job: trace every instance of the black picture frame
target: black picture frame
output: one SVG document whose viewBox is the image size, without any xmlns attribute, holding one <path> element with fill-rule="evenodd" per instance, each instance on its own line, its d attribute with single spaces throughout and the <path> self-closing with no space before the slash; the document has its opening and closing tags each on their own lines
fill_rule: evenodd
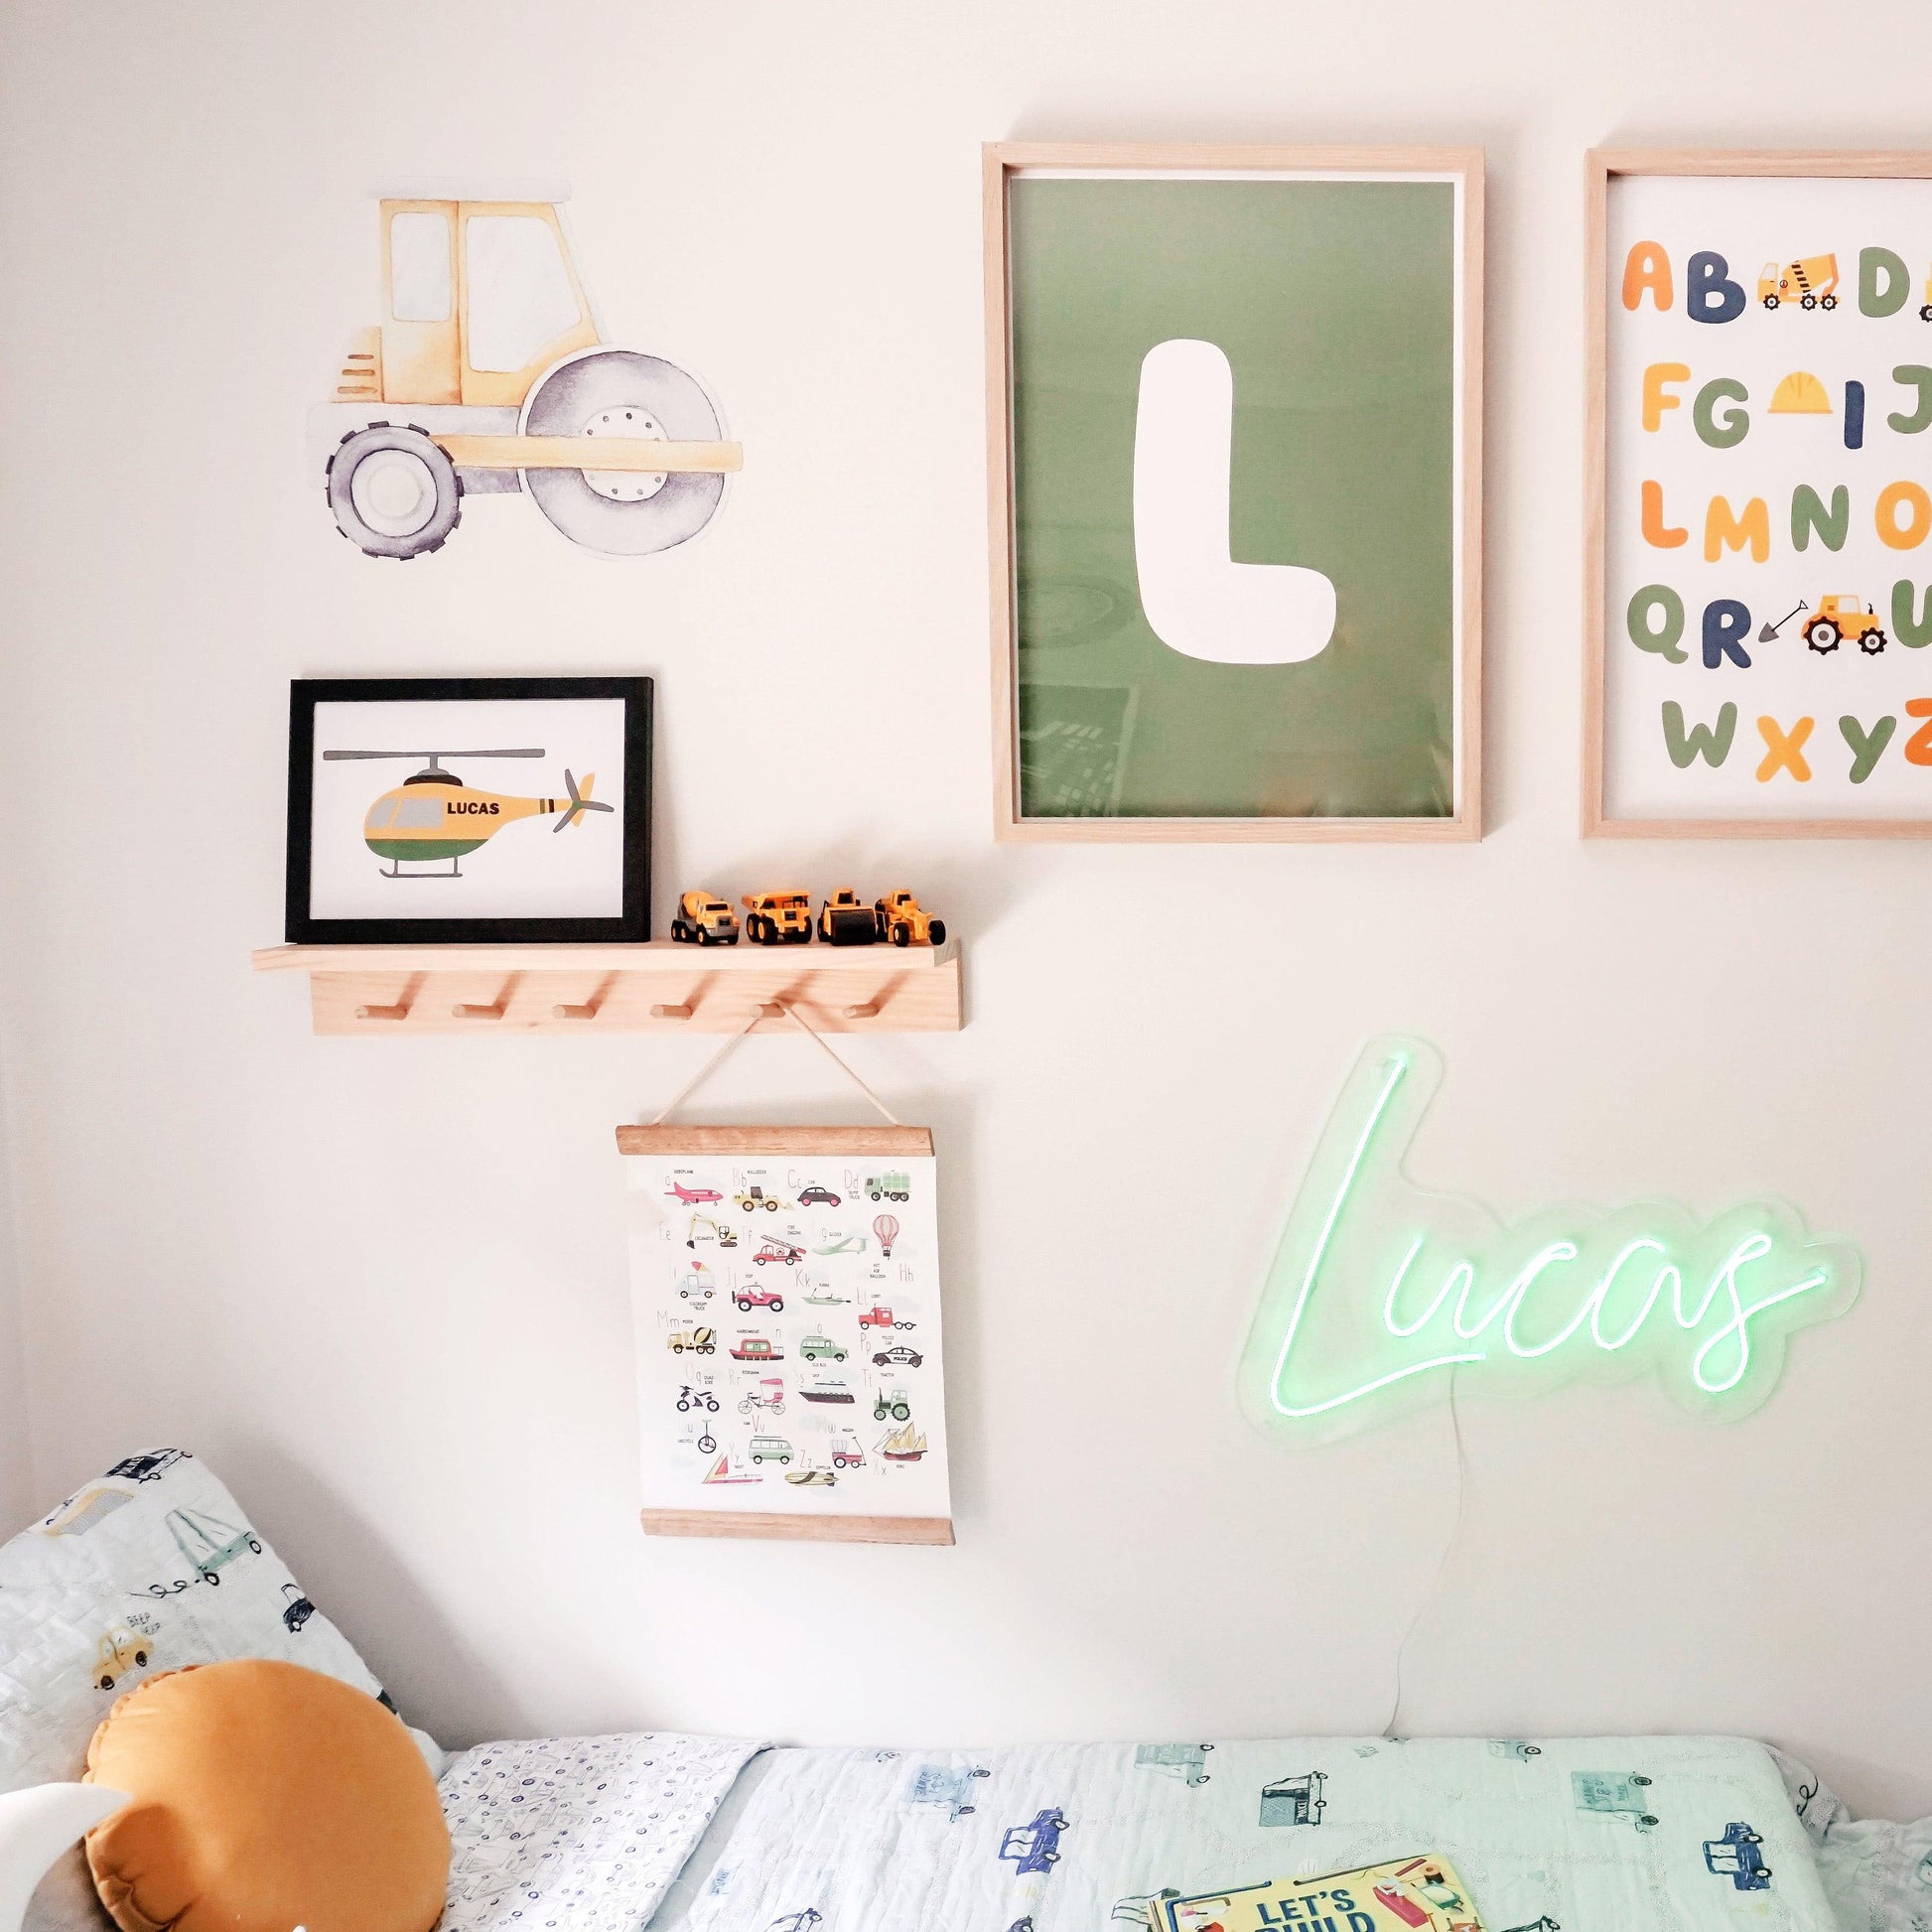
<svg viewBox="0 0 1932 1932">
<path fill-rule="evenodd" d="M 648 676 L 588 676 L 580 677 L 360 678 L 295 680 L 291 683 L 284 938 L 291 944 L 640 943 L 649 940 L 651 798 L 654 681 Z M 317 918 L 310 911 L 314 811 L 315 712 L 321 703 L 357 702 L 563 700 L 622 700 L 624 760 L 621 912 L 617 917 Z"/>
</svg>

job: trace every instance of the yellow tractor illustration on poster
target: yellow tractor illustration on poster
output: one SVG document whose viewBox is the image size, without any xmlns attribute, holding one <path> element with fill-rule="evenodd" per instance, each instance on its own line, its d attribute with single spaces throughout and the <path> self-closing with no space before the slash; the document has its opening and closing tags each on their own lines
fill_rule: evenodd
<svg viewBox="0 0 1932 1932">
<path fill-rule="evenodd" d="M 591 797 L 595 773 L 587 773 L 580 787 L 568 767 L 564 773 L 566 798 L 494 794 L 473 788 L 442 763 L 445 759 L 541 759 L 547 755 L 542 747 L 445 752 L 328 749 L 321 754 L 325 761 L 401 759 L 426 760 L 424 767 L 382 794 L 370 805 L 363 824 L 363 841 L 375 856 L 389 861 L 384 878 L 462 878 L 460 862 L 511 822 L 537 816 L 561 814 L 553 832 L 559 834 L 591 813 L 614 813 L 615 806 Z M 449 869 L 404 871 L 404 865 Z"/>
<path fill-rule="evenodd" d="M 673 547 L 697 535 L 720 509 L 728 476 L 742 468 L 742 447 L 729 440 L 717 404 L 692 374 L 660 357 L 609 345 L 579 275 L 560 210 L 567 190 L 499 199 L 468 199 L 430 190 L 380 196 L 381 323 L 355 332 L 331 400 L 310 412 L 310 455 L 341 533 L 368 555 L 404 560 L 439 550 L 457 526 L 466 495 L 524 491 L 565 537 L 608 555 L 643 555 Z"/>
</svg>

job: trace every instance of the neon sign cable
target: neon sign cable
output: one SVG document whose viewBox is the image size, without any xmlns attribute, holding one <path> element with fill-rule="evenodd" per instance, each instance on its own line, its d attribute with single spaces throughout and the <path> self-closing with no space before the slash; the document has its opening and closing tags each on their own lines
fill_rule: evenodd
<svg viewBox="0 0 1932 1932">
<path fill-rule="evenodd" d="M 1444 1074 L 1440 1055 L 1421 1039 L 1383 1035 L 1364 1047 L 1317 1143 L 1270 1268 L 1238 1373 L 1242 1408 L 1257 1425 L 1314 1441 L 1350 1433 L 1434 1396 L 1449 1376 L 1525 1393 L 1565 1382 L 1627 1378 L 1650 1371 L 1692 1412 L 1735 1416 L 1754 1410 L 1775 1388 L 1790 1333 L 1848 1311 L 1861 1289 L 1862 1258 L 1848 1242 L 1810 1237 L 1795 1210 L 1778 1202 L 1748 1202 L 1702 1224 L 1673 1203 L 1645 1202 L 1615 1210 L 1553 1209 L 1506 1227 L 1475 1201 L 1422 1191 L 1403 1173 L 1403 1156 Z"/>
</svg>

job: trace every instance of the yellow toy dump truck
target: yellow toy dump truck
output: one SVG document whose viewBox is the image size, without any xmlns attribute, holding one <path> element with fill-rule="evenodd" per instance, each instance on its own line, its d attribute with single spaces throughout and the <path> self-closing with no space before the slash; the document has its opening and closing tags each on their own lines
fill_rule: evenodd
<svg viewBox="0 0 1932 1932">
<path fill-rule="evenodd" d="M 742 901 L 748 913 L 745 923 L 746 934 L 753 942 L 766 945 L 808 943 L 812 936 L 812 919 L 809 895 L 801 891 L 745 897 Z"/>
<path fill-rule="evenodd" d="M 674 941 L 703 944 L 736 944 L 740 936 L 739 923 L 728 902 L 704 891 L 691 891 L 681 895 L 678 910 L 671 921 L 670 936 Z"/>
<path fill-rule="evenodd" d="M 1887 643 L 1886 635 L 1874 613 L 1855 597 L 1828 596 L 1821 599 L 1816 610 L 1808 616 L 1802 627 L 1802 636 L 1813 651 L 1823 654 L 1835 651 L 1843 638 L 1855 641 L 1865 654 L 1879 654 Z"/>
<path fill-rule="evenodd" d="M 1802 258 L 1781 265 L 1774 261 L 1765 264 L 1758 281 L 1757 295 L 1765 310 L 1776 310 L 1782 303 L 1795 302 L 1806 311 L 1820 308 L 1829 311 L 1839 306 L 1836 293 L 1840 278 L 1836 253 L 1814 257 Z"/>
<path fill-rule="evenodd" d="M 565 189 L 474 200 L 429 188 L 379 197 L 382 321 L 355 333 L 331 400 L 310 412 L 310 454 L 341 532 L 368 555 L 405 560 L 439 549 L 457 526 L 466 494 L 527 491 L 553 525 L 576 544 L 611 555 L 644 555 L 687 541 L 707 525 L 722 503 L 727 476 L 742 467 L 742 448 L 727 439 L 720 411 L 696 377 L 661 357 L 608 345 L 579 276 L 560 214 Z"/>
</svg>

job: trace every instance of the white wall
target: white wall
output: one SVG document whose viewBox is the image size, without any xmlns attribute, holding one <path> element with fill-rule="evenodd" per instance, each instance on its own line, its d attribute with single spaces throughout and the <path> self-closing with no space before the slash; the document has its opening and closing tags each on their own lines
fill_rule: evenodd
<svg viewBox="0 0 1932 1932">
<path fill-rule="evenodd" d="M 35 1512 L 28 1416 L 28 1383 L 23 1316 L 14 1233 L 14 1205 L 11 1195 L 12 1164 L 6 1160 L 4 1106 L 0 1105 L 0 1537 Z M 4 1101 L 4 1081 L 0 1081 L 0 1103 Z"/>
<path fill-rule="evenodd" d="M 255 10 L 180 2 L 9 9 L 0 37 L 4 565 L 5 993 L 39 1482 L 52 1492 L 147 1441 L 201 1448 L 416 1714 L 448 1735 L 655 1724 L 805 1738 L 949 1739 L 1377 1729 L 1389 1716 L 1393 1656 L 1448 1531 L 1453 1471 L 1441 1414 L 1312 1457 L 1256 1441 L 1233 1414 L 1230 1370 L 1272 1229 L 1334 1085 L 1367 1033 L 1405 1027 L 1442 1042 L 1450 1080 L 1419 1153 L 1424 1172 L 1513 1211 L 1554 1199 L 1787 1192 L 1867 1250 L 1869 1290 L 1855 1316 L 1803 1339 L 1779 1399 L 1745 1426 L 1687 1428 L 1644 1387 L 1466 1413 L 1472 1486 L 1442 1599 L 1410 1651 L 1406 1729 L 1734 1729 L 1794 1745 L 1866 1806 L 1932 1810 L 1932 1675 L 1923 1669 L 1932 1409 L 1924 1400 L 1926 850 L 1918 846 L 1582 846 L 1574 835 L 1579 698 L 1581 150 L 1592 141 L 1921 143 L 1932 19 L 1916 1 L 1289 6 L 1277 0 L 977 0 L 973 6 L 424 3 Z M 989 832 L 977 143 L 1006 134 L 1482 141 L 1490 164 L 1490 837 L 1474 850 L 995 850 Z M 678 883 L 917 885 L 965 934 L 972 1025 L 958 1037 L 861 1043 L 854 1058 L 942 1149 L 959 1547 L 947 1553 L 643 1541 L 635 1529 L 629 1346 L 612 1128 L 675 1089 L 707 1044 L 314 1040 L 297 984 L 251 977 L 247 950 L 279 937 L 284 707 L 291 674 L 646 669 L 661 679 L 660 913 Z M 726 399 L 750 463 L 726 521 L 687 554 L 621 567 L 573 551 L 522 500 L 477 500 L 446 553 L 402 568 L 364 561 L 335 534 L 300 453 L 304 414 L 373 303 L 372 180 L 463 169 L 568 175 L 587 269 L 618 330 L 697 367 Z M 805 1042 L 750 1045 L 708 1102 L 715 1118 L 851 1118 Z M 1167 914 L 1205 902 L 1236 909 L 1243 935 L 1216 958 Z M 1212 1173 L 1245 1205 L 1210 1214 L 1192 1184 Z"/>
</svg>

